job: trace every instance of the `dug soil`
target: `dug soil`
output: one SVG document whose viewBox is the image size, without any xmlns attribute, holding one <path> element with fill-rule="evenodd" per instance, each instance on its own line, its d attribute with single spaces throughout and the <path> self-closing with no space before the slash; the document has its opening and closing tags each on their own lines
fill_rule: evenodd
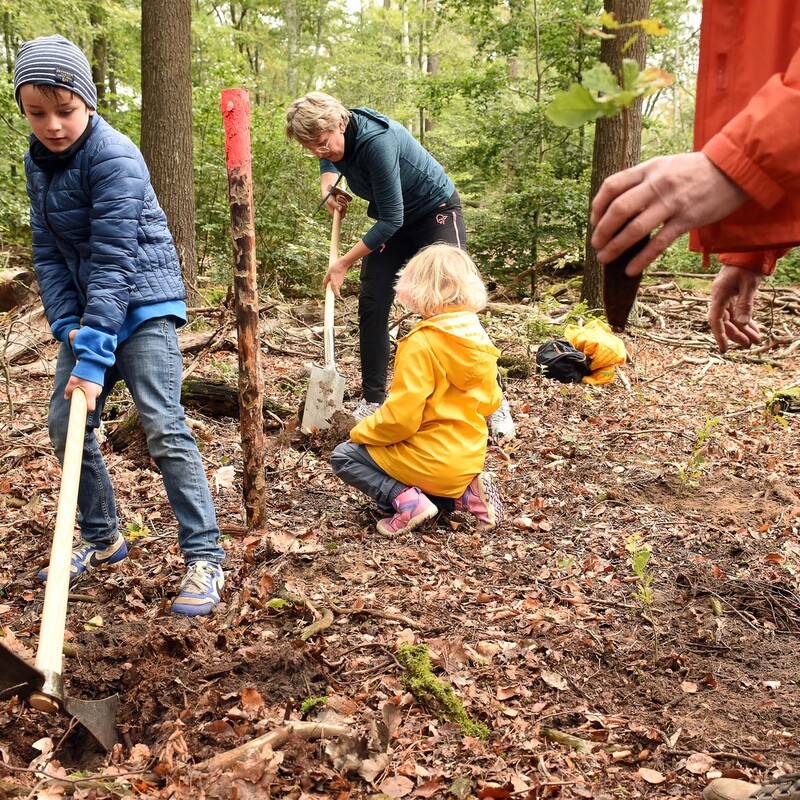
<svg viewBox="0 0 800 800">
<path fill-rule="evenodd" d="M 305 388 L 305 363 L 321 358 L 318 322 L 289 305 L 271 305 L 262 354 L 266 396 L 291 414 L 267 414 L 267 523 L 250 531 L 243 510 L 238 420 L 188 410 L 212 487 L 227 555 L 223 602 L 209 618 L 185 619 L 169 613 L 183 570 L 174 521 L 159 474 L 140 447 L 104 445 L 131 557 L 116 567 L 99 569 L 72 587 L 63 673 L 68 694 L 92 700 L 119 694 L 118 745 L 107 754 L 65 716 L 45 716 L 14 697 L 0 701 L 0 796 L 248 798 L 255 797 L 615 798 L 697 798 L 710 778 L 724 774 L 758 780 L 800 767 L 800 421 L 793 405 L 774 402 L 773 393 L 800 381 L 800 303 L 776 305 L 774 292 L 760 294 L 758 318 L 770 327 L 763 347 L 722 357 L 714 349 L 703 317 L 704 297 L 663 286 L 645 288 L 640 320 L 623 336 L 631 360 L 607 386 L 563 385 L 535 375 L 507 380 L 517 437 L 490 443 L 486 462 L 504 496 L 506 519 L 497 530 L 481 534 L 470 517 L 438 518 L 419 531 L 389 540 L 377 535 L 374 504 L 331 475 L 330 450 L 348 435 L 350 415 L 339 414 L 331 431 L 302 435 L 295 419 Z M 47 344 L 26 363 L 8 364 L 0 395 L 0 503 L 0 643 L 33 662 L 44 593 L 35 575 L 47 562 L 61 474 L 47 438 L 46 413 L 55 345 Z M 557 331 L 533 306 L 497 302 L 484 319 L 502 352 L 530 363 L 538 343 Z M 466 713 L 461 720 L 412 682 L 406 657 L 410 645 L 425 645 L 439 686 L 450 687 Z M 347 409 L 357 401 L 356 313 L 351 300 L 336 326 L 339 367 L 348 380 Z M 207 761 L 297 720 L 337 726 L 338 737 L 299 733 L 253 750 L 222 767 Z M 214 347 L 195 357 L 194 376 L 236 383 L 236 352 Z M 114 394 L 103 430 L 108 437 L 132 407 L 122 389 Z"/>
</svg>

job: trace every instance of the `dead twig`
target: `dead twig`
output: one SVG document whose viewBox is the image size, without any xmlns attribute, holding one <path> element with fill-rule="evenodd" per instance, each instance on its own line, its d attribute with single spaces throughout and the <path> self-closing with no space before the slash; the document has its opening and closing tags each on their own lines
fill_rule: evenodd
<svg viewBox="0 0 800 800">
<path fill-rule="evenodd" d="M 298 721 L 290 722 L 285 725 L 235 748 L 217 755 L 196 765 L 198 769 L 213 772 L 226 770 L 237 763 L 245 760 L 251 755 L 265 747 L 269 747 L 274 750 L 282 746 L 293 736 L 308 741 L 326 738 L 333 738 L 347 735 L 351 732 L 347 726 Z"/>
</svg>

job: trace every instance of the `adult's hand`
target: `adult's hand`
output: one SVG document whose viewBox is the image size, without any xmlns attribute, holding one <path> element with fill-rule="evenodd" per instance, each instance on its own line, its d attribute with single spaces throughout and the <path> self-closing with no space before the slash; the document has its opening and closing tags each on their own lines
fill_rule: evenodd
<svg viewBox="0 0 800 800">
<path fill-rule="evenodd" d="M 708 320 L 715 339 L 721 352 L 727 352 L 729 340 L 745 348 L 761 343 L 761 336 L 759 328 L 752 318 L 755 293 L 763 278 L 761 274 L 752 270 L 724 264 L 712 284 L 711 301 L 708 313 Z"/>
<path fill-rule="evenodd" d="M 338 208 L 342 218 L 345 218 L 348 208 L 349 200 L 346 196 L 339 194 L 330 194 L 325 201 L 325 206 L 331 216 L 332 216 Z M 330 187 L 323 192 L 323 197 L 331 191 Z"/>
<path fill-rule="evenodd" d="M 341 258 L 329 265 L 328 269 L 323 279 L 322 285 L 325 289 L 329 283 L 336 297 L 341 297 L 340 293 L 340 289 L 350 265 L 350 264 Z"/>
<path fill-rule="evenodd" d="M 630 261 L 625 273 L 631 276 L 638 275 L 676 239 L 693 228 L 714 222 L 727 216 L 748 199 L 747 193 L 721 171 L 701 151 L 652 159 L 634 167 L 617 173 L 606 179 L 592 202 L 591 223 L 594 227 L 592 242 L 601 263 L 613 261 L 633 244 L 660 227 L 640 253 Z"/>
<path fill-rule="evenodd" d="M 97 399 L 102 392 L 103 387 L 93 382 L 73 376 L 71 376 L 65 390 L 65 398 L 70 399 L 75 389 L 80 388 L 84 391 L 87 401 L 87 410 L 90 412 L 95 411 Z"/>
</svg>

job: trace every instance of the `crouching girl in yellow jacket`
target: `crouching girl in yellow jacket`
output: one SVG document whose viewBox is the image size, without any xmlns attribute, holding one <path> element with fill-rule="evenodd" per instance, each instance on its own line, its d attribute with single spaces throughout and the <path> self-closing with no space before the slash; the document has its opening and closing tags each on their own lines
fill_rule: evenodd
<svg viewBox="0 0 800 800">
<path fill-rule="evenodd" d="M 441 511 L 467 511 L 477 518 L 483 531 L 493 528 L 504 518 L 499 493 L 488 473 L 483 472 L 488 436 L 486 418 L 501 405 L 502 393 L 497 381 L 498 353 L 475 313 L 487 305 L 486 291 L 477 269 L 468 255 L 457 247 L 442 244 L 426 247 L 401 270 L 396 286 L 397 301 L 424 318 L 398 345 L 392 385 L 388 397 L 374 414 L 360 421 L 350 432 L 351 440 L 334 448 L 331 466 L 338 477 L 374 499 L 382 512 L 395 515 L 378 523 L 378 532 L 391 536 L 412 530 Z"/>
</svg>

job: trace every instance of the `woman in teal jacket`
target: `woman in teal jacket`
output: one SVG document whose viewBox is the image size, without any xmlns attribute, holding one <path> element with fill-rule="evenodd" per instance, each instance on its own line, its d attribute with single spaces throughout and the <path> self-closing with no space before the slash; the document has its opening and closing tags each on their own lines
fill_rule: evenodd
<svg viewBox="0 0 800 800">
<path fill-rule="evenodd" d="M 338 206 L 343 214 L 347 211 L 346 201 L 329 193 L 342 174 L 347 180 L 348 189 L 369 202 L 367 213 L 376 222 L 358 243 L 329 267 L 322 285 L 330 284 L 337 296 L 347 271 L 357 260 L 362 260 L 359 305 L 360 343 L 363 399 L 354 413 L 357 419 L 370 415 L 385 399 L 390 349 L 388 323 L 397 273 L 406 261 L 427 245 L 442 241 L 465 249 L 466 236 L 460 199 L 453 183 L 442 167 L 402 125 L 368 108 L 347 109 L 332 96 L 319 92 L 312 92 L 293 102 L 287 112 L 286 132 L 320 159 L 321 190 L 330 214 Z"/>
</svg>

